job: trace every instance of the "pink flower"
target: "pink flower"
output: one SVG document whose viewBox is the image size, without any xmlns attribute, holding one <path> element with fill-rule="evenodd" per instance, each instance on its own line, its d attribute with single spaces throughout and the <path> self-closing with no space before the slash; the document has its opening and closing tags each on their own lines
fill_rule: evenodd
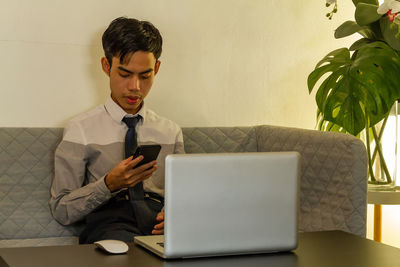
<svg viewBox="0 0 400 267">
<path fill-rule="evenodd" d="M 400 11 L 400 2 L 399 2 L 395 0 L 385 0 L 383 4 L 382 4 L 378 7 L 377 12 L 378 14 L 382 14 L 382 15 L 387 13 L 390 12 L 393 14 L 399 13 Z"/>
<path fill-rule="evenodd" d="M 379 14 L 386 14 L 390 22 L 393 22 L 398 15 L 398 14 L 400 11 L 400 2 L 399 2 L 395 0 L 385 0 L 383 4 L 382 4 L 378 7 L 377 12 Z"/>
<path fill-rule="evenodd" d="M 389 22 L 393 22 L 398 14 L 394 13 L 392 13 L 392 9 L 390 9 L 386 14 L 388 17 Z"/>
</svg>

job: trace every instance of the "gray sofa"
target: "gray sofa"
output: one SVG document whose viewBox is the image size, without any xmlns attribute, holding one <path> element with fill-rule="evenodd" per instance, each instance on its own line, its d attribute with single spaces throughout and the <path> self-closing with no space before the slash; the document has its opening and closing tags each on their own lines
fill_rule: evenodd
<svg viewBox="0 0 400 267">
<path fill-rule="evenodd" d="M 367 156 L 364 145 L 360 140 L 348 135 L 310 130 L 262 125 L 253 127 L 229 127 L 183 128 L 186 153 L 199 153 L 275 151 L 299 151 L 302 158 L 299 231 L 341 230 L 365 237 L 366 229 Z M 0 128 L 0 247 L 77 244 L 77 237 L 82 225 L 62 226 L 53 219 L 48 206 L 49 190 L 53 173 L 54 150 L 61 139 L 63 128 Z"/>
</svg>

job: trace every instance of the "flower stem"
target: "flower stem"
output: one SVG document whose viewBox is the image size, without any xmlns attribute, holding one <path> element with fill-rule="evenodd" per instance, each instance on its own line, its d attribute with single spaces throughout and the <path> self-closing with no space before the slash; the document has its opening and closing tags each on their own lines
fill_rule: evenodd
<svg viewBox="0 0 400 267">
<path fill-rule="evenodd" d="M 378 138 L 378 142 L 380 143 L 382 138 L 385 127 L 388 120 L 389 115 L 388 117 L 387 115 L 387 117 L 385 117 L 380 130 Z M 378 149 L 377 148 L 379 147 L 375 146 L 374 151 L 372 157 L 372 165 L 375 161 Z"/>
<path fill-rule="evenodd" d="M 377 148 L 379 154 L 381 165 L 386 176 L 386 181 L 387 183 L 391 183 L 392 181 L 391 177 L 386 164 L 383 154 L 381 146 L 381 143 L 377 134 L 376 131 L 375 127 L 372 127 L 372 131 L 374 136 L 375 143 L 376 143 L 375 147 Z"/>
<path fill-rule="evenodd" d="M 368 168 L 370 177 L 372 182 L 376 182 L 376 181 L 372 167 L 371 153 L 369 137 L 369 124 L 368 117 L 367 114 L 365 118 L 366 124 L 365 130 L 366 132 L 366 141 L 367 145 L 366 145 L 368 157 Z"/>
</svg>

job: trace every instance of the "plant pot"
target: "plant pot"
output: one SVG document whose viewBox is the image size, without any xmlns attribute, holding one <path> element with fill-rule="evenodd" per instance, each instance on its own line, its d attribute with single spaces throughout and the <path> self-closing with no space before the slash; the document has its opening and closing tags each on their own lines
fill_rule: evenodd
<svg viewBox="0 0 400 267">
<path fill-rule="evenodd" d="M 372 127 L 369 128 L 369 130 L 364 132 L 365 136 L 364 140 L 366 144 L 367 148 L 369 164 L 368 167 L 368 190 L 373 191 L 390 191 L 395 189 L 397 173 L 397 148 L 398 130 L 399 101 L 397 100 L 394 104 L 389 113 L 382 121 Z"/>
</svg>

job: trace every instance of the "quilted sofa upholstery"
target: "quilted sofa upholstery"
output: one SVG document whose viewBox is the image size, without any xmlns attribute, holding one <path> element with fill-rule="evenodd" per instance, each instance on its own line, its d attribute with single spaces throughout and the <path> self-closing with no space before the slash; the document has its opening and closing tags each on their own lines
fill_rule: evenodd
<svg viewBox="0 0 400 267">
<path fill-rule="evenodd" d="M 263 125 L 251 127 L 231 127 L 183 128 L 186 153 L 252 152 L 261 151 L 297 151 L 302 155 L 299 231 L 341 230 L 365 237 L 366 228 L 367 157 L 364 145 L 360 140 L 348 135 L 310 130 Z M 83 225 L 62 226 L 53 219 L 48 206 L 49 192 L 53 172 L 54 151 L 62 136 L 63 128 L 0 128 L 0 247 L 60 245 L 77 243 L 77 237 Z"/>
</svg>

